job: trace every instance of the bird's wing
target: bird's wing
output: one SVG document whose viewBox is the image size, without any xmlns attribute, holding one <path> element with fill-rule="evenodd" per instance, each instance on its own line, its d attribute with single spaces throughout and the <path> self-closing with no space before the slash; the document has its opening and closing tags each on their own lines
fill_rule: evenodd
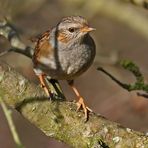
<svg viewBox="0 0 148 148">
<path fill-rule="evenodd" d="M 33 56 L 33 62 L 36 63 L 37 63 L 37 60 L 38 62 L 41 56 L 45 56 L 46 57 L 52 50 L 51 46 L 49 42 L 50 34 L 50 30 L 48 30 L 36 38 L 35 42 L 36 42 L 34 55 Z"/>
</svg>

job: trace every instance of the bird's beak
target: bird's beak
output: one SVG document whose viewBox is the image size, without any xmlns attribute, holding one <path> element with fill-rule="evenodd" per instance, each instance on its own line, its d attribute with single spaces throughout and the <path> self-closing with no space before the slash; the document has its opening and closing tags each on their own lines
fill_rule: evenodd
<svg viewBox="0 0 148 148">
<path fill-rule="evenodd" d="M 82 27 L 81 32 L 89 32 L 97 29 L 87 26 L 84 27 L 83 28 Z"/>
</svg>

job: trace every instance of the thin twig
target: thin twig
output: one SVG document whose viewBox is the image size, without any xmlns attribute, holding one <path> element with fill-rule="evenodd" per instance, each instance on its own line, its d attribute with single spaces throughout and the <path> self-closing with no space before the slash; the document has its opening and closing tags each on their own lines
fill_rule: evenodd
<svg viewBox="0 0 148 148">
<path fill-rule="evenodd" d="M 14 140 L 18 148 L 23 148 L 24 147 L 21 142 L 15 127 L 11 114 L 11 112 L 6 106 L 2 98 L 0 96 L 0 103 L 1 105 L 6 118 L 11 132 Z"/>
<path fill-rule="evenodd" d="M 96 69 L 102 72 L 108 76 L 120 86 L 125 89 L 129 91 L 131 91 L 130 86 L 129 88 L 129 84 L 122 83 L 122 82 L 117 79 L 111 74 L 101 67 L 99 67 Z"/>
<path fill-rule="evenodd" d="M 135 76 L 136 80 L 134 84 L 127 84 L 122 82 L 116 78 L 111 74 L 105 70 L 101 67 L 99 67 L 96 69 L 102 72 L 108 76 L 120 86 L 128 91 L 132 91 L 136 90 L 140 91 L 141 90 L 145 92 L 145 94 L 138 93 L 137 95 L 140 96 L 144 96 L 142 97 L 148 98 L 148 97 L 146 97 L 148 93 L 148 84 L 145 84 L 144 82 L 144 78 L 138 66 L 132 62 L 128 60 L 124 60 L 120 63 L 123 68 L 129 71 Z"/>
</svg>

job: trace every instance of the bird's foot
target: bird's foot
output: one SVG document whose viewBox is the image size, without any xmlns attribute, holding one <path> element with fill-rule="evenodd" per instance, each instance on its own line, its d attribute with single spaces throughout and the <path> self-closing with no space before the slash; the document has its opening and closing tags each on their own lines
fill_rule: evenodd
<svg viewBox="0 0 148 148">
<path fill-rule="evenodd" d="M 77 111 L 81 109 L 82 108 L 84 112 L 85 116 L 85 121 L 88 121 L 89 116 L 89 112 L 93 112 L 90 108 L 85 105 L 84 100 L 82 97 L 80 97 L 78 102 L 76 103 L 77 105 Z"/>
</svg>

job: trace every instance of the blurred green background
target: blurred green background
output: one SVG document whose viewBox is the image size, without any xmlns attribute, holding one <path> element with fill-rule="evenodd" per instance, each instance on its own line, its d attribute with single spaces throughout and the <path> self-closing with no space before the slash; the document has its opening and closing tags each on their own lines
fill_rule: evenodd
<svg viewBox="0 0 148 148">
<path fill-rule="evenodd" d="M 86 100 L 87 103 L 95 112 L 100 114 L 111 120 L 119 123 L 126 127 L 143 132 L 147 132 L 148 126 L 148 101 L 144 98 L 136 96 L 136 92 L 129 93 L 121 88 L 105 75 L 95 69 L 99 66 L 102 66 L 123 82 L 127 82 L 132 83 L 134 80 L 133 76 L 118 65 L 118 61 L 124 59 L 129 59 L 134 61 L 140 68 L 147 81 L 148 79 L 148 62 L 147 58 L 148 54 L 148 43 L 146 38 L 134 30 L 125 23 L 116 20 L 108 16 L 96 9 L 91 8 L 86 4 L 90 1 L 84 0 L 27 0 L 23 1 L 19 0 L 0 0 L 0 10 L 1 16 L 7 16 L 15 27 L 20 35 L 21 39 L 27 44 L 33 46 L 29 39 L 30 37 L 35 36 L 45 31 L 56 24 L 62 17 L 72 15 L 81 15 L 88 19 L 92 27 L 96 28 L 96 31 L 92 33 L 97 46 L 97 55 L 93 66 L 84 74 L 76 79 L 76 85 Z M 37 148 L 61 147 L 65 148 L 69 146 L 50 138 L 46 137 L 43 133 L 22 117 L 19 113 L 12 109 L 15 124 L 23 144 L 28 148 L 36 147 Z M 39 83 L 33 72 L 31 60 L 17 53 L 10 53 L 0 58 L 0 60 L 6 61 L 10 65 L 29 79 L 37 83 Z M 13 140 L 3 113 L 0 106 L 0 143 L 2 148 L 15 148 L 15 144 Z M 72 90 L 67 86 L 66 82 L 60 82 L 62 86 L 68 101 L 75 99 Z M 0 37 L 0 53 L 10 47 L 8 41 L 2 37 Z M 148 18 L 147 11 L 138 8 L 130 4 L 126 4 L 130 7 L 142 15 Z M 126 14 L 130 13 L 130 9 Z M 118 0 L 112 0 L 115 2 Z"/>
</svg>

